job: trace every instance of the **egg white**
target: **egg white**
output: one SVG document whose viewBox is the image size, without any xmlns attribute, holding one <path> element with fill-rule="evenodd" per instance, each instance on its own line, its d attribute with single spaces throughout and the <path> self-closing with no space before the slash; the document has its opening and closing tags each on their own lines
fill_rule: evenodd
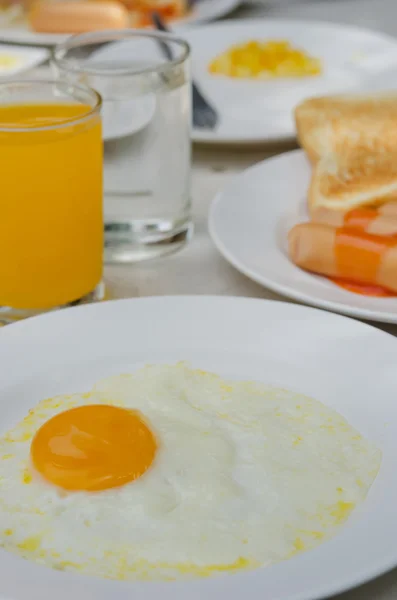
<svg viewBox="0 0 397 600">
<path fill-rule="evenodd" d="M 19 425 L 0 438 L 0 543 L 5 549 L 51 567 L 118 579 L 169 579 L 208 575 L 223 571 L 231 572 L 271 564 L 312 548 L 333 535 L 357 505 L 364 500 L 380 466 L 381 453 L 338 414 L 317 401 L 292 392 L 250 382 L 231 382 L 181 363 L 174 366 L 153 365 L 130 375 L 115 376 L 98 383 L 91 392 L 42 400 Z M 94 493 L 62 493 L 32 473 L 29 460 L 30 443 L 37 429 L 52 416 L 71 407 L 98 403 L 109 404 L 139 410 L 157 437 L 159 448 L 152 467 L 139 479 L 122 487 Z"/>
</svg>

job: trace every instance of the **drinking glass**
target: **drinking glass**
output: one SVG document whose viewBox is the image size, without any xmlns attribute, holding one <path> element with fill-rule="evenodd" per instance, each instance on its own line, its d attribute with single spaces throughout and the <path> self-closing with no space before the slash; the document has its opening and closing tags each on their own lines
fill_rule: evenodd
<svg viewBox="0 0 397 600">
<path fill-rule="evenodd" d="M 52 55 L 52 63 L 56 74 L 62 81 L 82 82 L 98 90 L 103 99 L 103 134 L 105 146 L 104 180 L 105 262 L 132 262 L 158 256 L 178 249 L 189 239 L 191 228 L 190 169 L 191 89 L 188 45 L 184 41 L 163 33 L 123 30 L 95 32 L 73 36 L 55 48 Z M 171 59 L 164 58 L 165 45 Z"/>
<path fill-rule="evenodd" d="M 101 98 L 97 92 L 87 87 L 54 81 L 16 81 L 0 83 L 0 139 L 1 191 L 2 208 L 0 223 L 0 320 L 4 321 L 63 306 L 100 298 L 102 293 L 103 237 L 102 180 L 103 157 L 100 110 Z"/>
</svg>

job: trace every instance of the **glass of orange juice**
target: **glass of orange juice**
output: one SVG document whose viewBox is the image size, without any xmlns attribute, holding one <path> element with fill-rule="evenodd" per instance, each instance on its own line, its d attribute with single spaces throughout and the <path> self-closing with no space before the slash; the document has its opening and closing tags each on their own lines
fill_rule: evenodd
<svg viewBox="0 0 397 600">
<path fill-rule="evenodd" d="M 46 310 L 100 298 L 102 293 L 103 239 L 102 177 L 103 157 L 100 111 L 101 99 L 98 93 L 88 87 L 57 81 L 22 81 L 0 83 L 0 154 L 1 176 L 0 259 L 0 320 L 18 318 Z"/>
</svg>

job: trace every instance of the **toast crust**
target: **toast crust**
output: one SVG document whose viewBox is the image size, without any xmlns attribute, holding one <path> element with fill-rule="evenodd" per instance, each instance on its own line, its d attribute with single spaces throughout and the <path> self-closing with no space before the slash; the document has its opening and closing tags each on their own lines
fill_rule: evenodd
<svg viewBox="0 0 397 600">
<path fill-rule="evenodd" d="M 347 153 L 353 150 L 382 151 L 397 152 L 397 92 L 385 94 L 377 94 L 372 96 L 354 95 L 346 95 L 312 98 L 305 101 L 298 105 L 295 110 L 295 118 L 300 145 L 307 153 L 311 161 L 315 162 L 320 158 L 329 153 Z"/>
<path fill-rule="evenodd" d="M 346 95 L 323 97 L 308 99 L 296 107 L 295 116 L 299 142 L 307 154 L 313 166 L 313 173 L 308 196 L 309 210 L 320 207 L 345 211 L 361 206 L 378 206 L 384 203 L 397 200 L 397 92 L 385 94 L 364 95 Z"/>
<path fill-rule="evenodd" d="M 314 165 L 311 183 L 309 188 L 308 201 L 310 213 L 314 208 L 322 207 L 345 211 L 362 206 L 369 206 L 376 207 L 384 203 L 397 200 L 397 156 L 386 152 L 376 152 L 358 151 L 342 155 L 329 155 L 321 159 Z"/>
</svg>

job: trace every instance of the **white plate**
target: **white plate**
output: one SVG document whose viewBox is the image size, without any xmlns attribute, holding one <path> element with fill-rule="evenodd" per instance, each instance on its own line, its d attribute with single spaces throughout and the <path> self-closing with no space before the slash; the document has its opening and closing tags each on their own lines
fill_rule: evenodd
<svg viewBox="0 0 397 600">
<path fill-rule="evenodd" d="M 218 23 L 186 31 L 184 37 L 192 45 L 193 73 L 203 92 L 219 111 L 221 117 L 219 127 L 214 131 L 194 130 L 193 137 L 195 142 L 216 143 L 252 143 L 288 140 L 295 137 L 295 128 L 293 120 L 293 109 L 298 102 L 310 96 L 352 89 L 371 88 L 373 79 L 397 66 L 397 40 L 384 34 L 373 32 L 358 28 L 312 21 L 258 19 L 254 21 L 244 20 Z M 208 65 L 214 57 L 234 44 L 252 40 L 285 39 L 323 61 L 323 75 L 314 77 L 260 81 L 232 79 L 208 74 Z M 389 77 L 389 84 L 393 83 L 393 79 Z"/>
<path fill-rule="evenodd" d="M 49 56 L 48 50 L 40 48 L 28 47 L 21 48 L 0 44 L 0 77 L 8 77 L 25 71 L 31 69 L 47 60 Z M 10 60 L 10 64 L 5 64 L 4 59 Z"/>
<path fill-rule="evenodd" d="M 203 600 L 240 600 L 245 597 L 255 600 L 316 600 L 359 584 L 397 565 L 395 502 L 397 494 L 397 406 L 395 400 L 397 339 L 359 322 L 328 313 L 290 304 L 251 299 L 219 297 L 162 297 L 109 302 L 60 311 L 14 324 L 0 330 L 0 363 L 2 367 L 0 386 L 0 419 L 2 432 L 18 420 L 40 399 L 57 394 L 87 390 L 99 378 L 136 369 L 143 364 L 187 360 L 197 367 L 211 370 L 236 380 L 247 378 L 281 386 L 312 396 L 337 410 L 384 452 L 381 469 L 367 499 L 335 537 L 314 550 L 273 566 L 248 573 L 190 582 L 168 583 L 130 583 L 96 579 L 86 576 L 47 569 L 0 550 L 0 596 L 12 600 L 66 600 L 83 597 L 87 600 Z"/>
<path fill-rule="evenodd" d="M 192 14 L 185 18 L 175 22 L 175 26 L 178 27 L 193 25 L 217 19 L 233 11 L 241 4 L 241 0 L 198 0 Z M 0 41 L 11 41 L 25 43 L 34 45 L 47 44 L 57 44 L 65 40 L 69 36 L 58 34 L 47 34 L 37 33 L 30 30 L 26 23 L 0 28 Z"/>
<path fill-rule="evenodd" d="M 262 162 L 247 170 L 230 181 L 223 192 L 218 195 L 211 208 L 209 220 L 210 231 L 215 244 L 226 259 L 240 271 L 255 281 L 281 294 L 305 303 L 353 316 L 382 322 L 397 323 L 397 298 L 379 298 L 362 296 L 343 290 L 326 279 L 301 270 L 290 261 L 287 255 L 287 232 L 296 223 L 308 220 L 306 200 L 311 171 L 310 166 L 303 152 L 298 150 Z"/>
<path fill-rule="evenodd" d="M 155 114 L 156 104 L 156 99 L 154 94 L 147 94 L 146 96 L 138 97 L 131 100 L 119 101 L 117 100 L 104 102 L 102 111 L 103 129 L 103 137 L 104 141 L 113 141 L 137 133 L 146 127 L 150 122 Z"/>
<path fill-rule="evenodd" d="M 103 141 L 112 141 L 138 133 L 148 125 L 154 116 L 156 109 L 156 96 L 152 93 L 147 93 L 143 95 L 121 98 L 114 91 L 114 83 L 111 79 L 92 76 L 92 80 L 88 83 L 99 92 L 103 99 L 102 117 L 103 125 Z M 152 49 L 153 43 L 145 44 L 145 40 L 130 39 L 111 43 L 92 53 L 85 63 L 88 69 L 109 67 L 118 62 L 124 61 L 130 50 L 132 56 L 137 55 L 136 44 L 140 44 L 145 52 Z M 156 53 L 153 46 L 155 60 L 162 53 Z"/>
</svg>

